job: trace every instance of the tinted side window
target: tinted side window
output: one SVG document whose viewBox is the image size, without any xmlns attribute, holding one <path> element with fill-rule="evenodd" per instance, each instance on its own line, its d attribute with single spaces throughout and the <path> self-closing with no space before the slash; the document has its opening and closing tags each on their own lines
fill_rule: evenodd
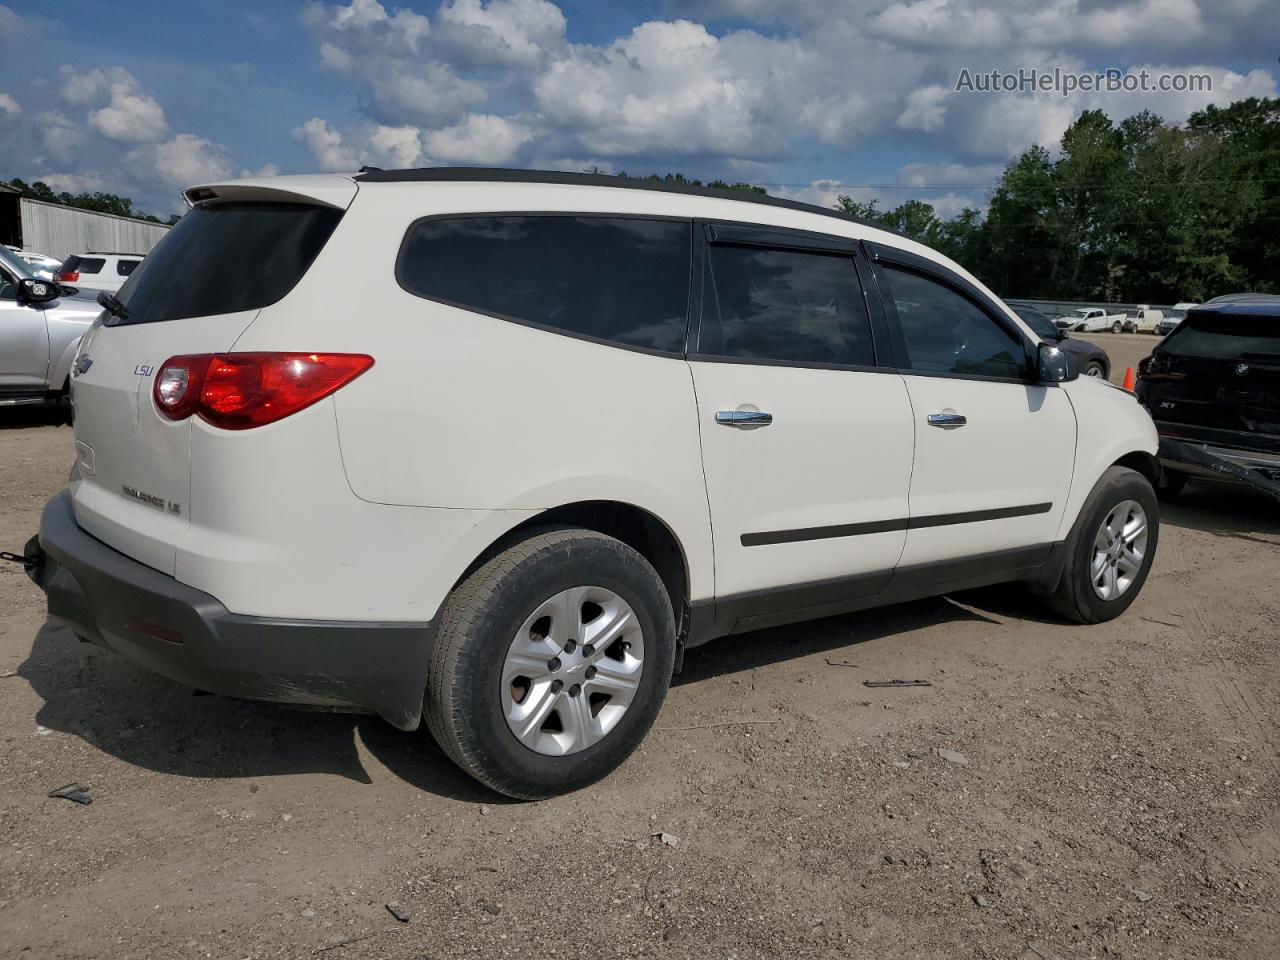
<svg viewBox="0 0 1280 960">
<path fill-rule="evenodd" d="M 809 363 L 872 366 L 875 362 L 869 317 L 853 261 L 848 256 L 714 244 L 709 248 L 714 297 L 707 297 L 700 327 L 698 353 L 711 356 Z"/>
<path fill-rule="evenodd" d="M 119 276 L 126 277 L 130 276 L 138 265 L 140 261 L 134 260 L 117 260 L 117 273 Z"/>
<path fill-rule="evenodd" d="M 65 261 L 60 269 L 64 272 L 77 272 L 87 274 L 96 274 L 100 272 L 105 264 L 105 260 L 101 258 L 88 258 L 76 256 L 72 256 Z"/>
<path fill-rule="evenodd" d="M 686 329 L 692 230 L 690 222 L 583 216 L 531 216 L 511 215 L 425 220 L 414 225 L 405 239 L 397 271 L 400 282 L 411 293 L 470 309 L 630 346 L 683 353 Z"/>
<path fill-rule="evenodd" d="M 912 370 L 1018 379 L 1023 377 L 1026 367 L 1024 347 L 1020 341 L 971 301 L 938 281 L 904 269 L 883 265 L 878 269 L 888 281 Z"/>
<path fill-rule="evenodd" d="M 17 288 L 16 281 L 5 269 L 0 269 L 0 300 L 16 300 Z"/>
</svg>

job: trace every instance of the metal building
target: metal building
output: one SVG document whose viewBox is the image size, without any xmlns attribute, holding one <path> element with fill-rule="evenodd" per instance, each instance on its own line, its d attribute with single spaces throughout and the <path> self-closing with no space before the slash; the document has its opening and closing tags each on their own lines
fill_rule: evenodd
<svg viewBox="0 0 1280 960">
<path fill-rule="evenodd" d="M 170 229 L 165 225 L 23 198 L 5 184 L 0 184 L 0 242 L 60 259 L 90 251 L 146 255 Z"/>
</svg>

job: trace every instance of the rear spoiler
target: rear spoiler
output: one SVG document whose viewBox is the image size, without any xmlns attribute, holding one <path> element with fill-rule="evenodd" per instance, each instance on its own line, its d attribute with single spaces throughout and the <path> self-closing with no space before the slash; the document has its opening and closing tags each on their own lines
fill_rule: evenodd
<svg viewBox="0 0 1280 960">
<path fill-rule="evenodd" d="M 305 175 L 264 178 L 253 178 L 192 186 L 183 191 L 182 197 L 188 206 L 217 199 L 226 200 L 247 200 L 302 203 L 316 203 L 344 210 L 349 206 L 359 188 L 357 183 L 348 177 L 333 175 Z"/>
</svg>

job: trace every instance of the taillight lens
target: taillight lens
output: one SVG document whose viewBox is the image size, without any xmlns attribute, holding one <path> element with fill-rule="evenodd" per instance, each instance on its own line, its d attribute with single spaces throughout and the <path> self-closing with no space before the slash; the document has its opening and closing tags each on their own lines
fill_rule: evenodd
<svg viewBox="0 0 1280 960">
<path fill-rule="evenodd" d="M 76 271 L 61 272 L 58 276 L 59 282 L 74 283 L 79 281 L 79 273 Z"/>
<path fill-rule="evenodd" d="M 155 378 L 152 392 L 156 407 L 162 415 L 177 421 L 195 414 L 216 427 L 233 430 L 246 429 L 277 421 L 319 401 L 369 369 L 375 361 L 368 355 L 313 353 L 236 353 L 228 354 L 176 356 L 163 363 Z"/>
</svg>

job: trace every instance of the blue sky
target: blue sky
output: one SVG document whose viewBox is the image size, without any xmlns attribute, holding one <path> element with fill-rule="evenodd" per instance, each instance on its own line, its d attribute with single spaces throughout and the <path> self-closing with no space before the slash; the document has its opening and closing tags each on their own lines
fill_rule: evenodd
<svg viewBox="0 0 1280 960">
<path fill-rule="evenodd" d="M 1278 94 L 1280 23 L 1273 0 L 637 0 L 621 3 L 578 0 L 349 0 L 307 3 L 60 0 L 56 3 L 0 2 L 0 178 L 44 179 L 59 189 L 118 191 L 157 214 L 179 210 L 178 191 L 191 183 L 248 175 L 450 163 L 667 173 L 760 182 L 772 192 L 830 204 L 840 192 L 892 205 L 908 197 L 931 201 L 947 216 L 967 204 L 981 207 L 1005 163 L 1033 142 L 1052 147 L 1081 109 L 1103 108 L 1116 120 L 1147 107 L 1176 122 L 1207 103 Z M 961 71 L 1055 69 L 1075 71 L 1115 69 L 1208 73 L 1214 89 L 1196 93 L 966 93 L 954 89 Z"/>
</svg>

